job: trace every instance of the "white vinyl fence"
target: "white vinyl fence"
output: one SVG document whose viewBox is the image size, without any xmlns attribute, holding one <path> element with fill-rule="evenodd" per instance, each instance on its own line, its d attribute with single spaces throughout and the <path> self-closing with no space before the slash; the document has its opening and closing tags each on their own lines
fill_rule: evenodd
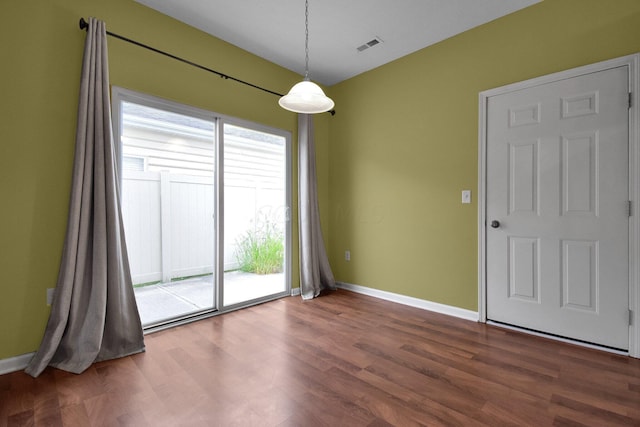
<svg viewBox="0 0 640 427">
<path fill-rule="evenodd" d="M 123 107 L 122 162 L 122 208 L 129 259 L 134 284 L 161 281 L 165 282 L 181 277 L 212 273 L 215 259 L 214 177 L 215 157 L 214 146 L 215 134 L 213 122 L 125 102 Z M 226 124 L 224 135 L 224 213 L 224 271 L 236 269 L 236 240 L 249 230 L 258 228 L 262 219 L 273 221 L 283 228 L 287 212 L 285 206 L 285 138 Z"/>
<path fill-rule="evenodd" d="M 175 278 L 212 273 L 214 262 L 214 196 L 212 178 L 174 174 L 167 172 L 151 172 L 125 171 L 122 199 L 122 207 L 128 252 L 134 284 L 158 281 L 166 282 Z M 237 239 L 253 226 L 256 219 L 264 216 L 282 221 L 285 214 L 284 208 L 273 203 L 285 199 L 283 190 L 228 186 L 225 190 L 225 199 L 237 214 L 225 216 L 225 248 L 224 267 L 225 271 L 237 268 L 235 251 Z"/>
<path fill-rule="evenodd" d="M 125 171 L 122 199 L 122 207 L 127 245 L 134 284 L 156 281 L 168 281 L 174 278 L 213 272 L 214 246 L 214 234 L 213 179 L 209 177 L 201 177 L 172 174 L 168 172 L 149 172 Z"/>
</svg>

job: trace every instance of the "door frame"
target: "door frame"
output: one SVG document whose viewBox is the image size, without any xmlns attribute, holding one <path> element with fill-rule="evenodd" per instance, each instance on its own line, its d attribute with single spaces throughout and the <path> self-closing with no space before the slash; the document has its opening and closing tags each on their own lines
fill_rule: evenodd
<svg viewBox="0 0 640 427">
<path fill-rule="evenodd" d="M 631 214 L 629 218 L 629 308 L 631 312 L 631 319 L 629 329 L 629 355 L 640 359 L 640 323 L 638 319 L 640 311 L 640 145 L 640 111 L 638 97 L 640 93 L 640 53 L 637 53 L 527 80 L 480 92 L 479 97 L 479 118 L 478 213 L 478 317 L 480 322 L 487 323 L 486 231 L 487 157 L 487 109 L 489 98 L 507 93 L 622 66 L 627 66 L 629 71 L 629 88 L 631 95 L 631 105 L 629 111 L 629 199 L 631 203 Z"/>
<path fill-rule="evenodd" d="M 126 101 L 210 120 L 216 122 L 215 139 L 213 143 L 215 152 L 214 193 L 214 215 L 215 231 L 213 260 L 214 270 L 214 282 L 213 307 L 208 310 L 164 321 L 145 327 L 145 333 L 154 332 L 205 318 L 222 314 L 291 295 L 291 283 L 293 259 L 292 182 L 292 135 L 291 131 L 192 106 L 182 101 L 164 98 L 112 85 L 111 91 L 112 125 L 119 172 L 122 168 L 122 154 L 120 138 L 122 133 L 120 116 L 122 113 L 120 103 Z M 285 138 L 285 204 L 285 240 L 284 269 L 285 291 L 234 304 L 225 306 L 223 290 L 224 282 L 224 210 L 222 206 L 224 195 L 224 123 L 240 126 L 261 132 L 271 133 Z"/>
<path fill-rule="evenodd" d="M 216 262 L 218 267 L 216 273 L 216 293 L 217 309 L 222 313 L 227 312 L 291 295 L 292 249 L 292 222 L 291 217 L 292 195 L 292 135 L 289 131 L 218 113 L 217 118 L 216 165 L 215 208 L 216 224 L 218 235 L 216 246 Z M 224 206 L 225 176 L 224 151 L 224 128 L 225 124 L 242 127 L 252 130 L 280 136 L 285 138 L 285 235 L 284 268 L 285 290 L 279 293 L 227 305 L 224 304 L 224 246 L 225 242 L 224 221 L 225 213 Z"/>
</svg>

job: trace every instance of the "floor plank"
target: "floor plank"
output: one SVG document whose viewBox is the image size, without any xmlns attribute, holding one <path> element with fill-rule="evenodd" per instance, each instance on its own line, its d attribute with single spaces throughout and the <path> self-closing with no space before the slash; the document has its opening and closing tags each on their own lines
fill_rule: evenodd
<svg viewBox="0 0 640 427">
<path fill-rule="evenodd" d="M 308 426 L 494 426 L 498 425 L 537 426 L 640 426 L 640 360 L 593 350 L 437 314 L 341 290 L 311 301 L 286 298 L 145 336 L 147 352 L 116 360 L 96 363 L 80 376 L 49 368 L 36 380 L 21 372 L 0 376 L 0 426 Z"/>
</svg>

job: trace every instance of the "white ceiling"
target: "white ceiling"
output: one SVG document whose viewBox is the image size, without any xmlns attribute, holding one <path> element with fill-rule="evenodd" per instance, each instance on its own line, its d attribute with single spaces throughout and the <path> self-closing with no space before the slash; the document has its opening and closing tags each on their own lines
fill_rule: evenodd
<svg viewBox="0 0 640 427">
<path fill-rule="evenodd" d="M 536 3 L 543 0 L 309 0 L 309 64 L 311 80 L 327 85 L 332 85 L 470 29 Z M 305 65 L 304 38 L 305 0 L 135 0 L 141 3 L 281 66 L 303 75 Z M 377 37 L 384 42 L 358 53 L 357 48 Z"/>
</svg>

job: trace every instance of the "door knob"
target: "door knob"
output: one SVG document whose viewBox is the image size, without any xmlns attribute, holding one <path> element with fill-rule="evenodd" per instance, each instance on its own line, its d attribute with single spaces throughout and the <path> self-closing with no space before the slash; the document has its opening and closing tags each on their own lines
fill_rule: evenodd
<svg viewBox="0 0 640 427">
<path fill-rule="evenodd" d="M 496 220 L 492 220 L 490 224 L 492 228 L 499 228 L 500 226 L 500 222 Z"/>
</svg>

